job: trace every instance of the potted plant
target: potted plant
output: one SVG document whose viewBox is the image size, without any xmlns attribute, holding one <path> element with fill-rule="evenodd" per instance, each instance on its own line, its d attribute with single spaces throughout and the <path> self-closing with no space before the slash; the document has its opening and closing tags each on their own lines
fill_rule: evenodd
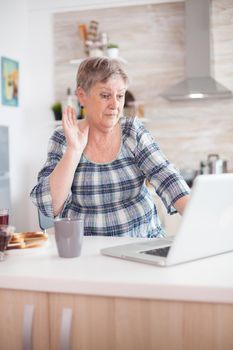
<svg viewBox="0 0 233 350">
<path fill-rule="evenodd" d="M 58 101 L 54 103 L 51 108 L 54 114 L 55 120 L 62 120 L 62 105 L 60 101 Z"/>
<path fill-rule="evenodd" d="M 108 57 L 113 58 L 117 58 L 119 53 L 119 46 L 117 44 L 113 43 L 108 43 L 107 46 L 107 53 Z"/>
</svg>

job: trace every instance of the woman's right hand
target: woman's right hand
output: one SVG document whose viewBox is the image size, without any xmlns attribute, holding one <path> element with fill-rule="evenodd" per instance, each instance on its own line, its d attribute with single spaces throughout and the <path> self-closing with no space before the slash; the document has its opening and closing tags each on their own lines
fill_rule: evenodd
<svg viewBox="0 0 233 350">
<path fill-rule="evenodd" d="M 83 120 L 81 123 L 77 121 L 76 115 L 76 111 L 73 107 L 67 106 L 64 110 L 62 120 L 62 124 L 68 147 L 82 153 L 86 146 L 88 140 L 89 126 L 86 120 Z"/>
</svg>

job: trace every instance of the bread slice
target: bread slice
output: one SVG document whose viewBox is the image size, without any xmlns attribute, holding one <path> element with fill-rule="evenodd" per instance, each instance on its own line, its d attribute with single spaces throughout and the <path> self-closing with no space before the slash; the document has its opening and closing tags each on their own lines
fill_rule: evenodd
<svg viewBox="0 0 233 350">
<path fill-rule="evenodd" d="M 26 243 L 25 242 L 11 243 L 12 242 L 8 243 L 7 250 L 16 249 L 24 249 L 26 247 Z"/>
<path fill-rule="evenodd" d="M 47 235 L 43 232 L 41 231 L 37 231 L 39 232 L 23 232 L 21 233 L 24 238 L 25 239 L 29 238 L 33 238 L 38 237 L 36 238 L 40 237 L 45 238 L 43 237 Z"/>
<path fill-rule="evenodd" d="M 37 240 L 43 240 L 43 241 L 48 239 L 48 235 L 42 232 L 25 232 L 24 234 L 23 232 L 23 237 L 25 242 L 31 242 Z"/>
<path fill-rule="evenodd" d="M 23 236 L 19 233 L 16 233 L 12 234 L 12 235 L 10 239 L 10 242 L 8 243 L 20 243 L 24 242 L 24 240 Z"/>
<path fill-rule="evenodd" d="M 41 231 L 37 232 L 28 232 L 14 233 L 11 237 L 10 241 L 8 244 L 7 249 L 21 249 L 38 247 L 42 245 L 48 238 L 47 234 Z"/>
</svg>

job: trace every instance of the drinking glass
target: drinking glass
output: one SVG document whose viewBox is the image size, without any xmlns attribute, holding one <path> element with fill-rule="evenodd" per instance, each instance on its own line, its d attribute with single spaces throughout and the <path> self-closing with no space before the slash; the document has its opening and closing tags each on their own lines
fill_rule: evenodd
<svg viewBox="0 0 233 350">
<path fill-rule="evenodd" d="M 6 260 L 5 259 L 5 251 L 7 247 L 7 246 L 12 234 L 13 234 L 15 229 L 13 226 L 5 225 L 0 225 L 0 261 Z"/>
<path fill-rule="evenodd" d="M 8 225 L 9 223 L 9 210 L 5 208 L 1 209 L 0 210 L 0 225 Z"/>
</svg>

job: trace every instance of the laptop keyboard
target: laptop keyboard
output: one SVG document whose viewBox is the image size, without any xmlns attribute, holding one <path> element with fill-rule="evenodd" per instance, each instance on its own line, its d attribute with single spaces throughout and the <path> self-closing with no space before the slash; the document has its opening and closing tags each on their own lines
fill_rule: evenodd
<svg viewBox="0 0 233 350">
<path fill-rule="evenodd" d="M 167 247 L 154 249 L 145 251 L 141 251 L 140 253 L 151 255 L 159 256 L 163 257 L 167 257 L 170 247 L 170 246 Z"/>
</svg>

